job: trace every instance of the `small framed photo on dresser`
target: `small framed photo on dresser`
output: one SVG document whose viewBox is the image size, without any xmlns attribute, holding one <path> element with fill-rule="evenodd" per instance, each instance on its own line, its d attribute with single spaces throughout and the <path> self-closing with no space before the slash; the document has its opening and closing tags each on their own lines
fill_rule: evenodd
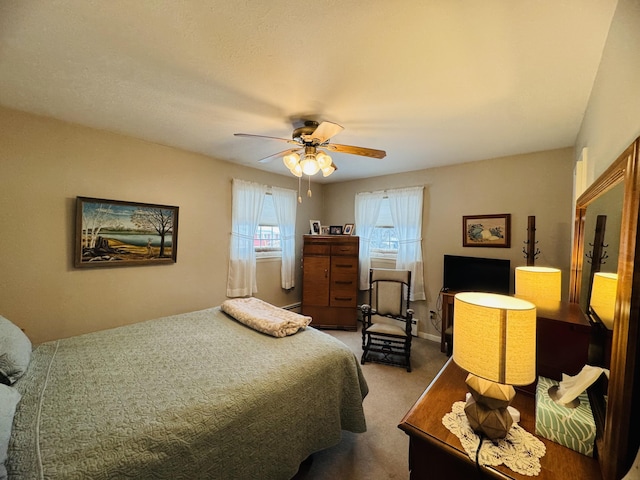
<svg viewBox="0 0 640 480">
<path fill-rule="evenodd" d="M 333 225 L 329 227 L 329 234 L 332 235 L 342 235 L 343 233 L 343 229 L 342 225 Z"/>
<path fill-rule="evenodd" d="M 353 234 L 354 224 L 345 224 L 343 230 L 343 235 L 351 235 Z"/>
</svg>

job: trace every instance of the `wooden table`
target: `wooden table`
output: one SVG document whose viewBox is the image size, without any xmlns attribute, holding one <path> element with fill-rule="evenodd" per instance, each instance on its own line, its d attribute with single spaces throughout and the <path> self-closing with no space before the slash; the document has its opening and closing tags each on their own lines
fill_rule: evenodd
<svg viewBox="0 0 640 480">
<path fill-rule="evenodd" d="M 450 412 L 454 401 L 464 401 L 467 390 L 465 380 L 467 373 L 450 359 L 398 426 L 410 436 L 409 459 L 409 467 L 412 480 L 432 478 L 437 479 L 470 479 L 489 478 L 500 479 L 559 480 L 577 479 L 584 480 L 601 480 L 600 468 L 597 460 L 578 453 L 544 438 L 538 437 L 545 445 L 547 450 L 545 456 L 540 459 L 542 470 L 538 476 L 532 477 L 519 474 L 502 465 L 495 467 L 481 467 L 482 476 L 478 471 L 474 462 L 469 459 L 458 438 L 442 424 L 442 417 Z M 517 394 L 512 405 L 521 412 L 520 426 L 532 434 L 535 432 L 535 398 L 522 394 Z"/>
</svg>

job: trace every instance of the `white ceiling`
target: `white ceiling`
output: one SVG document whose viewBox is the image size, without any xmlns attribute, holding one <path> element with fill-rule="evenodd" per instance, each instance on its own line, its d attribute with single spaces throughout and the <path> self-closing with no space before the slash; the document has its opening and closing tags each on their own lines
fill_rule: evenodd
<svg viewBox="0 0 640 480">
<path fill-rule="evenodd" d="M 574 145 L 587 104 L 617 0 L 318 0 L 307 2 L 280 0 L 185 0 L 181 1 L 83 0 L 0 0 L 0 105 L 198 152 L 220 159 L 286 174 L 282 161 L 260 164 L 257 160 L 289 147 L 278 141 L 233 137 L 238 132 L 289 138 L 295 122 L 302 117 L 337 122 L 346 128 L 333 139 L 337 143 L 387 150 L 383 160 L 334 153 L 339 170 L 325 181 L 340 181 Z"/>
</svg>

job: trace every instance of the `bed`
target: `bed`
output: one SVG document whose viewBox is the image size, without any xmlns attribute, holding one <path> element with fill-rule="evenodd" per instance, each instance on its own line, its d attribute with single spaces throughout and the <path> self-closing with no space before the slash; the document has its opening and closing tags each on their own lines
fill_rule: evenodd
<svg viewBox="0 0 640 480">
<path fill-rule="evenodd" d="M 342 429 L 357 433 L 367 430 L 361 402 L 369 391 L 355 356 L 342 342 L 309 326 L 279 339 L 245 326 L 216 307 L 41 344 L 32 351 L 27 371 L 9 387 L 22 396 L 15 410 L 6 463 L 9 479 L 66 478 L 269 479 L 290 479 L 310 454 L 339 443 Z"/>
</svg>

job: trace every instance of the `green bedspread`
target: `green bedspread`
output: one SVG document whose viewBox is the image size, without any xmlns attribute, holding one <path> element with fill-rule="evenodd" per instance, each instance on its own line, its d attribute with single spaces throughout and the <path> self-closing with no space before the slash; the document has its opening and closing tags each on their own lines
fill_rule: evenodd
<svg viewBox="0 0 640 480">
<path fill-rule="evenodd" d="M 335 338 L 309 327 L 285 339 L 264 335 L 236 322 L 216 307 L 43 344 L 34 350 L 28 372 L 14 385 L 23 396 L 16 413 L 9 450 L 8 470 L 10 479 L 124 478 L 211 479 L 287 479 L 294 475 L 300 462 L 312 453 L 340 442 L 341 430 L 366 431 L 362 400 L 369 390 L 353 353 Z"/>
</svg>

